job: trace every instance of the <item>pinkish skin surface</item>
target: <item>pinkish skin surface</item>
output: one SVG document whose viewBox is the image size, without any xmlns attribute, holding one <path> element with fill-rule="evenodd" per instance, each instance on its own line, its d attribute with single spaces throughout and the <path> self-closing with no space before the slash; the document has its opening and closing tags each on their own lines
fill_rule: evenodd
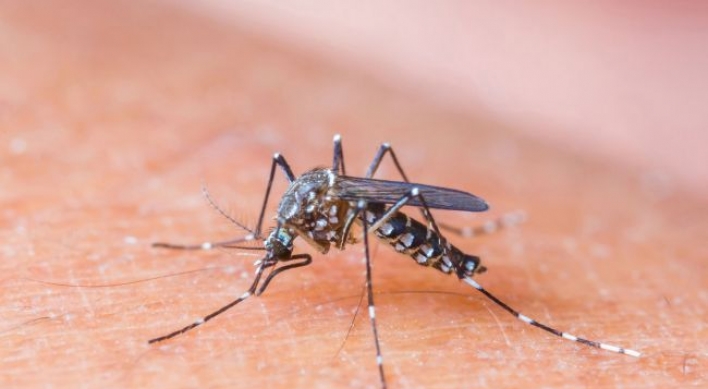
<svg viewBox="0 0 708 389">
<path fill-rule="evenodd" d="M 1 313 L 0 384 L 4 387 L 375 387 L 378 383 L 371 331 L 364 311 L 340 352 L 364 281 L 361 245 L 315 257 L 313 266 L 277 278 L 264 296 L 251 299 L 199 329 L 156 347 L 145 342 L 187 324 L 240 295 L 249 284 L 255 258 L 230 251 L 180 252 L 151 249 L 150 242 L 161 240 L 187 243 L 229 238 L 241 233 L 210 208 L 199 194 L 203 182 L 221 207 L 245 222 L 255 222 L 273 152 L 284 154 L 297 174 L 314 166 L 331 164 L 331 135 L 342 133 L 348 171 L 362 174 L 381 141 L 391 143 L 412 180 L 466 190 L 484 197 L 493 206 L 489 219 L 520 207 L 530 216 L 525 225 L 479 239 L 450 238 L 459 248 L 480 256 L 489 271 L 475 279 L 527 315 L 574 334 L 642 351 L 640 359 L 599 351 L 553 337 L 517 321 L 464 284 L 416 264 L 381 244 L 372 246 L 378 324 L 390 387 L 681 387 L 705 385 L 706 357 L 706 221 L 705 197 L 694 195 L 696 186 L 681 179 L 646 178 L 645 151 L 651 149 L 670 173 L 674 163 L 693 169 L 691 150 L 700 142 L 684 138 L 685 159 L 676 159 L 660 147 L 639 147 L 639 159 L 627 160 L 578 129 L 554 135 L 558 128 L 577 128 L 569 118 L 541 134 L 546 119 L 526 125 L 503 106 L 536 111 L 520 103 L 538 79 L 496 69 L 524 64 L 520 60 L 485 66 L 514 88 L 499 88 L 502 97 L 464 100 L 464 86 L 430 102 L 431 81 L 409 84 L 383 61 L 379 73 L 358 61 L 344 67 L 241 27 L 161 4 L 64 1 L 33 8 L 23 2 L 2 4 L 2 42 L 13 49 L 0 51 L 0 227 Z M 487 217 L 438 211 L 435 215 L 453 225 L 480 225 Z M 549 86 L 538 106 L 554 106 L 562 93 Z M 576 114 L 594 103 L 622 108 L 590 93 Z M 382 166 L 382 177 L 397 179 L 388 161 Z M 651 136 L 617 134 L 642 142 L 654 142 Z M 274 188 L 274 203 L 285 186 L 281 179 Z M 616 143 L 631 155 L 635 142 Z M 583 90 L 595 84 L 580 76 Z M 433 68 L 440 78 L 455 73 Z M 576 17 L 592 17 L 593 13 L 576 11 Z M 661 82 L 647 77 L 648 89 Z M 515 88 L 521 96 L 503 96 Z M 590 121 L 586 128 L 606 128 Z M 670 78 L 689 76 L 663 72 Z"/>
</svg>

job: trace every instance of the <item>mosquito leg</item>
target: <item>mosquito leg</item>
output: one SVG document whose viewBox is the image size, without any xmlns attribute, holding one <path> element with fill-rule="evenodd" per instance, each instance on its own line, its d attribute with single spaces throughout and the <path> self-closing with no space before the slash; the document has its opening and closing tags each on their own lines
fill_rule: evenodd
<svg viewBox="0 0 708 389">
<path fill-rule="evenodd" d="M 452 269 L 452 265 L 449 261 L 451 246 L 441 234 L 437 224 L 434 219 L 424 198 L 417 187 L 413 187 L 410 191 L 399 199 L 394 205 L 390 207 L 376 220 L 377 216 L 373 213 L 365 215 L 373 224 L 368 232 L 376 231 L 397 214 L 398 210 L 414 198 L 419 200 L 422 212 L 428 224 L 427 233 L 425 240 L 429 242 L 435 242 L 435 245 L 442 249 L 442 256 L 444 264 L 448 269 Z M 479 274 L 487 270 L 484 266 L 479 266 L 479 258 L 474 256 L 465 256 L 464 265 L 457 270 L 463 274 L 467 274 L 473 271 Z M 381 232 L 385 237 L 389 232 Z M 408 246 L 405 242 L 403 246 Z M 412 237 L 415 235 L 407 234 Z"/>
<path fill-rule="evenodd" d="M 581 343 L 593 347 L 605 350 L 637 357 L 641 354 L 636 351 L 582 338 L 563 332 L 548 326 L 518 312 L 489 292 L 485 289 L 468 275 L 458 272 L 460 279 L 472 286 L 486 296 L 495 303 L 513 315 L 518 319 L 528 324 L 539 328 L 561 338 Z M 417 188 L 413 188 L 408 195 L 404 196 L 399 202 L 405 203 L 413 197 L 418 197 L 427 220 L 432 225 L 433 229 L 441 241 L 443 239 L 438 228 L 437 224 L 430 213 L 427 205 L 422 195 L 418 192 Z M 444 250 L 447 250 L 447 245 L 443 245 Z"/>
<path fill-rule="evenodd" d="M 257 296 L 261 295 L 266 289 L 274 277 L 279 274 L 287 270 L 305 266 L 312 264 L 312 257 L 308 254 L 297 254 L 287 258 L 280 258 L 278 262 L 283 262 L 288 261 L 302 259 L 302 261 L 297 262 L 286 265 L 276 269 L 271 272 L 266 278 L 259 288 L 256 293 Z"/>
<path fill-rule="evenodd" d="M 471 275 L 463 271 L 457 271 L 458 276 L 461 280 L 474 287 L 495 303 L 525 323 L 539 328 L 561 338 L 581 343 L 596 348 L 637 357 L 641 355 L 639 352 L 575 336 L 555 329 L 528 317 L 515 310 L 482 287 L 481 285 L 471 278 Z M 441 243 L 445 240 L 440 234 L 437 224 L 430 214 L 428 207 L 418 189 L 414 187 L 398 201 L 380 216 L 370 212 L 366 213 L 367 221 L 372 223 L 367 232 L 372 232 L 378 229 L 394 216 L 398 210 L 413 198 L 417 197 L 429 223 Z M 443 250 L 448 250 L 448 244 L 440 244 Z M 430 235 L 428 239 L 433 238 Z"/>
<path fill-rule="evenodd" d="M 485 222 L 480 226 L 470 227 L 457 227 L 442 223 L 438 223 L 438 228 L 466 238 L 483 235 L 490 234 L 503 228 L 507 228 L 524 222 L 526 218 L 524 211 L 513 211 L 505 214 L 496 219 L 489 220 Z M 383 159 L 388 153 L 398 172 L 406 183 L 410 181 L 402 168 L 400 163 L 392 147 L 387 143 L 380 144 L 380 146 L 366 173 L 366 178 L 373 178 L 374 175 Z M 428 219 L 422 210 L 424 218 Z"/>
<path fill-rule="evenodd" d="M 336 134 L 333 139 L 334 146 L 333 159 L 333 166 L 332 171 L 336 174 L 346 175 L 343 152 L 341 141 L 341 136 L 338 134 Z"/>
<path fill-rule="evenodd" d="M 389 153 L 393 161 L 396 168 L 402 177 L 405 182 L 410 182 L 403 170 L 397 158 L 395 153 L 389 143 L 384 143 L 379 146 L 379 148 L 372 161 L 366 173 L 365 177 L 368 178 L 373 178 L 373 177 L 377 170 L 386 153 Z"/>
<path fill-rule="evenodd" d="M 393 205 L 386 210 L 383 215 L 377 218 L 372 214 L 367 214 L 368 221 L 373 224 L 369 228 L 368 232 L 372 232 L 378 229 L 393 216 L 405 205 L 414 198 L 416 198 L 420 201 L 421 207 L 421 211 L 426 220 L 436 235 L 443 241 L 443 238 L 438 226 L 430 212 L 429 208 L 422 195 L 417 187 L 413 187 L 409 192 L 404 195 Z"/>
<path fill-rule="evenodd" d="M 385 389 L 387 386 L 385 378 L 383 363 L 383 358 L 379 341 L 378 332 L 376 323 L 374 297 L 372 282 L 372 272 L 371 261 L 369 253 L 368 234 L 367 221 L 365 216 L 360 218 L 363 224 L 363 238 L 365 254 L 366 274 L 366 282 L 368 302 L 368 311 L 373 333 L 376 351 L 376 360 L 379 372 L 381 387 Z M 357 205 L 357 214 L 365 213 L 366 207 L 366 201 L 360 200 Z"/>
<path fill-rule="evenodd" d="M 396 168 L 399 173 L 405 182 L 411 183 L 404 171 L 393 149 L 389 143 L 384 143 L 380 145 L 380 146 L 375 155 L 373 160 L 370 165 L 366 173 L 366 178 L 372 178 L 378 169 L 380 164 L 383 159 L 388 153 Z M 426 220 L 430 220 L 430 217 L 426 216 L 426 211 L 421 207 L 421 213 Z M 429 210 L 427 214 L 430 214 Z"/>
<path fill-rule="evenodd" d="M 161 242 L 156 242 L 152 244 L 153 247 L 183 250 L 210 250 L 219 247 L 228 247 L 232 245 L 258 239 L 262 239 L 261 232 L 262 224 L 266 207 L 274 178 L 276 166 L 281 168 L 290 182 L 294 181 L 295 177 L 291 169 L 285 159 L 280 154 L 276 153 L 273 157 L 273 162 L 271 166 L 267 187 L 257 225 L 254 231 L 250 229 L 230 216 L 219 207 L 213 200 L 205 187 L 202 188 L 203 194 L 213 208 L 230 221 L 243 229 L 250 232 L 248 235 L 230 240 L 217 242 L 205 242 L 198 244 L 176 244 Z"/>
<path fill-rule="evenodd" d="M 276 166 L 280 167 L 289 182 L 293 182 L 296 178 L 293 173 L 290 167 L 283 156 L 276 152 L 273 157 L 273 162 L 271 166 L 267 187 L 257 224 L 254 234 L 256 238 L 260 239 L 262 238 L 261 233 L 262 224 L 274 178 Z"/>
<path fill-rule="evenodd" d="M 226 241 L 212 242 L 204 242 L 200 244 L 195 244 L 191 245 L 175 244 L 162 242 L 158 242 L 152 243 L 152 247 L 161 248 L 175 249 L 180 250 L 209 250 L 221 247 L 228 248 L 233 245 L 249 241 L 253 241 L 255 239 L 253 235 L 250 234 L 246 236 Z"/>
<path fill-rule="evenodd" d="M 569 340 L 581 343 L 586 345 L 592 347 L 617 353 L 629 355 L 638 358 L 641 354 L 635 350 L 627 349 L 599 342 L 578 337 L 548 326 L 520 313 L 502 301 L 485 289 L 478 283 L 469 276 L 461 276 L 461 280 L 470 285 L 482 293 L 496 304 L 523 322 L 530 325 L 537 327 L 558 337 Z"/>
<path fill-rule="evenodd" d="M 257 288 L 264 269 L 269 265 L 264 261 L 257 269 L 254 281 L 247 291 L 235 300 L 213 312 L 187 326 L 163 336 L 152 339 L 147 342 L 150 344 L 160 342 L 174 337 L 189 331 L 194 328 L 203 324 L 224 312 L 255 294 Z"/>
</svg>

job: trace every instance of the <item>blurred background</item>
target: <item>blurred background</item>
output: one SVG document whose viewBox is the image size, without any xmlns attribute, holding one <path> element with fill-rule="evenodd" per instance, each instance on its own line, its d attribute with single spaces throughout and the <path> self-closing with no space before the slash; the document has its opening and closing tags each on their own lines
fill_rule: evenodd
<svg viewBox="0 0 708 389">
<path fill-rule="evenodd" d="M 708 196 L 708 159 L 705 149 L 708 144 L 708 75 L 708 3 L 693 1 L 602 1 L 582 3 L 552 0 L 530 3 L 507 1 L 441 1 L 433 6 L 427 1 L 247 1 L 209 0 L 200 2 L 176 1 L 182 6 L 231 23 L 323 57 L 339 66 L 370 74 L 378 80 L 441 105 L 468 112 L 487 112 L 527 135 L 582 154 L 589 154 L 643 170 L 648 185 L 679 183 Z"/>
<path fill-rule="evenodd" d="M 330 163 L 332 134 L 343 134 L 348 173 L 363 173 L 380 142 L 391 142 L 410 177 L 415 181 L 468 190 L 491 201 L 490 214 L 438 213 L 452 224 L 464 227 L 521 207 L 530 217 L 524 225 L 478 239 L 453 238 L 460 248 L 482 257 L 490 270 L 484 277 L 485 285 L 528 314 L 575 333 L 641 350 L 647 357 L 629 360 L 552 338 L 511 318 L 464 286 L 416 265 L 386 248 L 374 247 L 377 314 L 393 386 L 457 388 L 474 373 L 476 387 L 564 387 L 579 382 L 587 387 L 704 387 L 708 378 L 708 266 L 708 158 L 708 109 L 708 3 L 695 1 L 599 1 L 583 3 L 549 0 L 531 3 L 504 1 L 321 1 L 49 0 L 0 2 L 0 242 L 0 387 L 366 387 L 377 383 L 370 330 L 363 314 L 347 339 L 362 280 L 361 246 L 317 256 L 311 267 L 278 279 L 266 294 L 164 347 L 149 348 L 145 340 L 165 333 L 243 292 L 251 277 L 253 258 L 230 251 L 199 253 L 151 249 L 154 241 L 189 242 L 230 238 L 241 232 L 207 205 L 198 188 L 204 183 L 223 210 L 253 225 L 274 151 L 287 157 L 295 172 Z M 381 178 L 400 179 L 389 162 L 383 163 Z M 286 184 L 279 176 L 272 193 L 282 193 Z"/>
</svg>

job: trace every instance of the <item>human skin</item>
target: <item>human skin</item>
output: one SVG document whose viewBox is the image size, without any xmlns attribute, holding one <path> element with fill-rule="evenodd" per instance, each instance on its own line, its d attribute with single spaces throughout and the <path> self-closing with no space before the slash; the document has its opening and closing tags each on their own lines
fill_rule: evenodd
<svg viewBox="0 0 708 389">
<path fill-rule="evenodd" d="M 202 183 L 222 210 L 252 225 L 260 207 L 273 152 L 282 152 L 298 175 L 309 168 L 331 164 L 333 133 L 342 134 L 348 172 L 362 175 L 381 141 L 391 142 L 412 181 L 466 190 L 486 198 L 494 208 L 485 216 L 436 211 L 435 216 L 455 226 L 477 225 L 511 210 L 523 209 L 529 217 L 525 224 L 478 239 L 447 236 L 463 251 L 480 256 L 490 271 L 476 279 L 499 297 L 528 315 L 569 333 L 639 350 L 642 358 L 614 354 L 559 339 L 520 322 L 453 277 L 427 269 L 375 242 L 371 248 L 378 324 L 388 382 L 391 387 L 673 387 L 705 384 L 706 372 L 706 209 L 705 202 L 666 182 L 642 178 L 641 172 L 606 160 L 572 154 L 525 137 L 484 112 L 456 113 L 251 35 L 237 29 L 162 6 L 72 2 L 35 9 L 18 4 L 3 6 L 3 43 L 13 49 L 0 51 L 2 162 L 0 178 L 1 230 L 0 383 L 4 387 L 378 387 L 372 334 L 365 311 L 353 318 L 364 282 L 361 244 L 321 256 L 298 240 L 297 249 L 313 253 L 314 265 L 280 275 L 262 296 L 252 298 L 193 331 L 154 346 L 146 340 L 171 332 L 233 300 L 250 285 L 255 257 L 244 251 L 185 252 L 150 248 L 152 241 L 189 243 L 230 238 L 244 233 L 211 208 L 199 192 Z M 286 187 L 282 176 L 276 176 L 272 206 Z M 381 178 L 399 179 L 388 160 L 382 166 Z"/>
</svg>

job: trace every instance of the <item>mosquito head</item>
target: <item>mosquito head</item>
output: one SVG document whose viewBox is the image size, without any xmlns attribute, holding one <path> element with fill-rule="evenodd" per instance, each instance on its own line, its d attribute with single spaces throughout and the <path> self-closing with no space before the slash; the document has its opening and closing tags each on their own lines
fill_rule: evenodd
<svg viewBox="0 0 708 389">
<path fill-rule="evenodd" d="M 292 256 L 294 235 L 285 228 L 279 227 L 273 230 L 265 240 L 264 244 L 269 256 L 275 259 L 287 259 Z"/>
</svg>

